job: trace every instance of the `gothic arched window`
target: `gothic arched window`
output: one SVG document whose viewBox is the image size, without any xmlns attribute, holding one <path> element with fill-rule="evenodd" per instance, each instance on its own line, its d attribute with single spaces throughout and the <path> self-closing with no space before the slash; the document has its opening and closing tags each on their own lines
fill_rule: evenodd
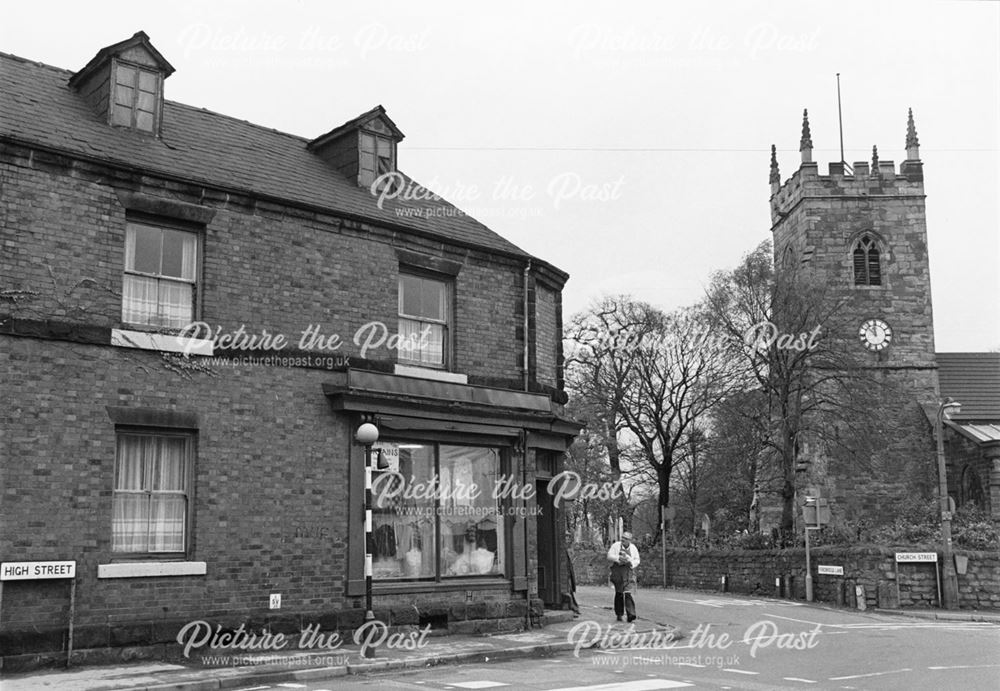
<svg viewBox="0 0 1000 691">
<path fill-rule="evenodd" d="M 869 235 L 863 235 L 854 246 L 853 255 L 854 285 L 881 285 L 881 261 L 877 241 Z"/>
<path fill-rule="evenodd" d="M 966 466 L 962 473 L 960 503 L 961 505 L 972 504 L 979 506 L 983 506 L 984 502 L 984 495 L 982 486 L 978 475 L 971 466 Z"/>
</svg>

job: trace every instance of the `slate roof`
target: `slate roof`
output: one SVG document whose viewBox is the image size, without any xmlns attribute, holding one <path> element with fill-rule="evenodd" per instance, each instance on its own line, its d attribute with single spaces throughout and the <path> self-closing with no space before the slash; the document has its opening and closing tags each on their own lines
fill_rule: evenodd
<svg viewBox="0 0 1000 691">
<path fill-rule="evenodd" d="M 961 404 L 960 413 L 951 415 L 952 420 L 958 422 L 979 422 L 983 423 L 1000 422 L 1000 353 L 936 353 L 936 359 L 939 370 L 939 389 L 942 397 L 951 397 Z"/>
<path fill-rule="evenodd" d="M 379 210 L 375 197 L 306 149 L 310 140 L 195 107 L 164 100 L 160 139 L 107 125 L 67 83 L 74 73 L 0 52 L 0 138 L 32 143 L 99 161 L 125 165 L 200 184 L 255 194 L 259 198 L 305 205 L 390 228 L 407 229 L 445 241 L 526 258 L 529 254 L 444 200 L 387 200 Z M 398 216 L 397 208 L 428 209 L 430 216 Z"/>
</svg>

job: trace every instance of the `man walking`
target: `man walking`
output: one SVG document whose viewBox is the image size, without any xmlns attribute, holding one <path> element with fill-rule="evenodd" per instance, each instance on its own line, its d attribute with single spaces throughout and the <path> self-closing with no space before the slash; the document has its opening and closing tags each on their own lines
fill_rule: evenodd
<svg viewBox="0 0 1000 691">
<path fill-rule="evenodd" d="M 633 596 L 637 583 L 634 570 L 640 563 L 639 551 L 632 542 L 632 534 L 626 531 L 621 535 L 621 540 L 612 544 L 606 557 L 611 563 L 610 579 L 615 589 L 614 610 L 618 621 L 622 621 L 623 613 L 627 614 L 627 619 L 629 623 L 636 619 L 635 606 Z"/>
</svg>

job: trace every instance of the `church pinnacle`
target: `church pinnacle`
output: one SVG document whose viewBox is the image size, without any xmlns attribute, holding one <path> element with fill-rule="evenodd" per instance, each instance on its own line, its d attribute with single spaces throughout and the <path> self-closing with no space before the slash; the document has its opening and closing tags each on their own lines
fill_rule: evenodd
<svg viewBox="0 0 1000 691">
<path fill-rule="evenodd" d="M 780 174 L 776 154 L 776 147 L 772 144 L 771 148 L 770 173 L 769 182 L 772 188 L 772 193 L 776 192 L 780 184 Z"/>
<path fill-rule="evenodd" d="M 905 146 L 908 160 L 919 160 L 919 142 L 913 117 L 912 108 L 908 112 L 907 132 Z"/>
<path fill-rule="evenodd" d="M 800 150 L 802 157 L 802 162 L 807 163 L 812 161 L 812 150 L 813 146 L 808 118 L 808 111 L 804 108 L 803 117 L 802 133 L 800 143 Z"/>
</svg>

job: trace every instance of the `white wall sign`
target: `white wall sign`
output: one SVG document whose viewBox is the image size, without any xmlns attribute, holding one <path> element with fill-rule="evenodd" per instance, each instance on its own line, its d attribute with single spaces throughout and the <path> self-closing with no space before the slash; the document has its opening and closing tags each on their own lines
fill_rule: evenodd
<svg viewBox="0 0 1000 691">
<path fill-rule="evenodd" d="M 842 566 L 824 565 L 818 565 L 818 573 L 822 575 L 833 575 L 844 576 L 844 569 Z"/>
<path fill-rule="evenodd" d="M 387 463 L 388 467 L 384 469 L 390 472 L 399 472 L 400 450 L 398 446 L 384 442 L 379 442 L 373 445 L 373 466 L 377 469 L 378 456 L 377 453 L 381 453 L 383 461 Z"/>
<path fill-rule="evenodd" d="M 0 581 L 75 578 L 76 561 L 47 561 L 45 562 L 8 562 L 0 564 Z"/>
<path fill-rule="evenodd" d="M 901 552 L 899 553 L 895 553 L 895 560 L 897 563 L 902 562 L 938 562 L 938 556 L 936 552 Z"/>
</svg>

